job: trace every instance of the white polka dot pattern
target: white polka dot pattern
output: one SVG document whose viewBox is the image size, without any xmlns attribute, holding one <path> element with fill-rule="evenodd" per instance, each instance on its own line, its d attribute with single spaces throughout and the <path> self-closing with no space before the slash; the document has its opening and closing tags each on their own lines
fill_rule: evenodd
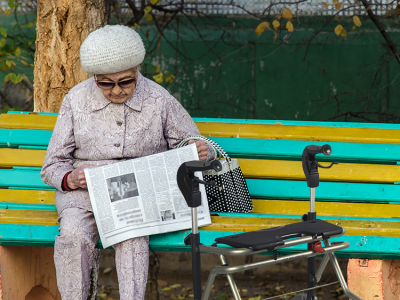
<svg viewBox="0 0 400 300">
<path fill-rule="evenodd" d="M 247 213 L 253 211 L 253 206 L 245 179 L 243 175 L 237 160 L 235 159 L 231 159 L 219 145 L 213 141 L 204 137 L 198 136 L 194 136 L 186 138 L 178 146 L 185 146 L 189 140 L 202 140 L 213 147 L 224 158 L 221 162 L 222 166 L 222 170 L 218 172 L 212 170 L 203 172 L 203 179 L 206 181 L 214 181 L 218 184 L 215 186 L 205 185 L 210 211 L 216 212 L 238 212 Z"/>
</svg>

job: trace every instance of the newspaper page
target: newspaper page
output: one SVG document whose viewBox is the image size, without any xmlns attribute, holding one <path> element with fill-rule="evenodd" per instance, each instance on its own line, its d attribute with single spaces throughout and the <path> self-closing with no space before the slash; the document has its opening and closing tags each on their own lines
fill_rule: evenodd
<svg viewBox="0 0 400 300">
<path fill-rule="evenodd" d="M 178 169 L 183 162 L 198 160 L 198 155 L 196 145 L 192 144 L 187 146 L 148 156 L 129 160 L 105 166 L 85 169 L 86 180 L 93 210 L 102 243 L 105 248 L 125 240 L 136 237 L 187 229 L 191 229 L 191 211 L 178 187 L 176 178 Z M 198 209 L 198 220 L 199 226 L 210 225 L 211 221 L 204 185 L 200 184 L 200 189 L 202 196 L 202 204 Z M 202 173 L 197 171 L 196 176 L 202 180 Z"/>
</svg>

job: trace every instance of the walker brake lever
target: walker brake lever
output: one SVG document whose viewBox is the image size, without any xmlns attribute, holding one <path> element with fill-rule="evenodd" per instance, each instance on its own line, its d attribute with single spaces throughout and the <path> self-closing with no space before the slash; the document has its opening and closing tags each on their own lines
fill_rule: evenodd
<svg viewBox="0 0 400 300">
<path fill-rule="evenodd" d="M 314 161 L 318 167 L 319 167 L 327 169 L 331 168 L 334 164 L 340 164 L 337 162 L 333 162 L 328 166 L 324 166 L 320 164 L 319 163 L 317 160 L 314 160 Z"/>
<path fill-rule="evenodd" d="M 216 186 L 217 186 L 217 183 L 214 181 L 207 182 L 199 179 L 198 177 L 194 176 L 193 179 L 195 182 L 200 183 L 205 185 Z"/>
</svg>

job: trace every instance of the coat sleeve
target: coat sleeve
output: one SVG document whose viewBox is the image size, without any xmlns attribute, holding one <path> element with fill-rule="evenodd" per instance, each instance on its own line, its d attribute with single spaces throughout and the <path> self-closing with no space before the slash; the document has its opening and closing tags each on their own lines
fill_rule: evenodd
<svg viewBox="0 0 400 300">
<path fill-rule="evenodd" d="M 67 172 L 72 171 L 74 162 L 73 153 L 75 149 L 75 140 L 73 126 L 73 120 L 72 111 L 70 105 L 70 100 L 67 95 L 66 95 L 61 106 L 55 126 L 48 148 L 41 172 L 41 177 L 44 182 L 62 192 L 66 192 L 62 188 L 62 183 L 64 176 Z"/>
<path fill-rule="evenodd" d="M 171 96 L 166 98 L 166 118 L 164 122 L 164 135 L 168 143 L 170 149 L 176 148 L 180 141 L 190 136 L 199 136 L 201 135 L 196 125 L 191 117 L 185 109 L 174 97 Z M 212 146 L 207 145 L 209 149 L 208 150 L 207 160 L 211 160 L 214 159 L 214 152 L 211 147 Z"/>
</svg>

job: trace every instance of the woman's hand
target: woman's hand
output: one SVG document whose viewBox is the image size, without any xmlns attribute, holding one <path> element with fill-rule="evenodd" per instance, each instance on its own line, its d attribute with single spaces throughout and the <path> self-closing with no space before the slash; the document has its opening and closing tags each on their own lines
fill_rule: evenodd
<svg viewBox="0 0 400 300">
<path fill-rule="evenodd" d="M 205 142 L 200 140 L 201 141 L 194 142 L 196 141 L 192 140 L 187 144 L 191 144 L 196 143 L 199 159 L 200 160 L 205 161 L 207 159 L 208 149 L 208 148 Z"/>
<path fill-rule="evenodd" d="M 67 186 L 71 189 L 83 188 L 85 189 L 87 188 L 87 184 L 84 172 L 85 167 L 86 168 L 97 167 L 94 165 L 83 165 L 78 168 L 74 170 L 68 175 L 67 180 Z"/>
</svg>

